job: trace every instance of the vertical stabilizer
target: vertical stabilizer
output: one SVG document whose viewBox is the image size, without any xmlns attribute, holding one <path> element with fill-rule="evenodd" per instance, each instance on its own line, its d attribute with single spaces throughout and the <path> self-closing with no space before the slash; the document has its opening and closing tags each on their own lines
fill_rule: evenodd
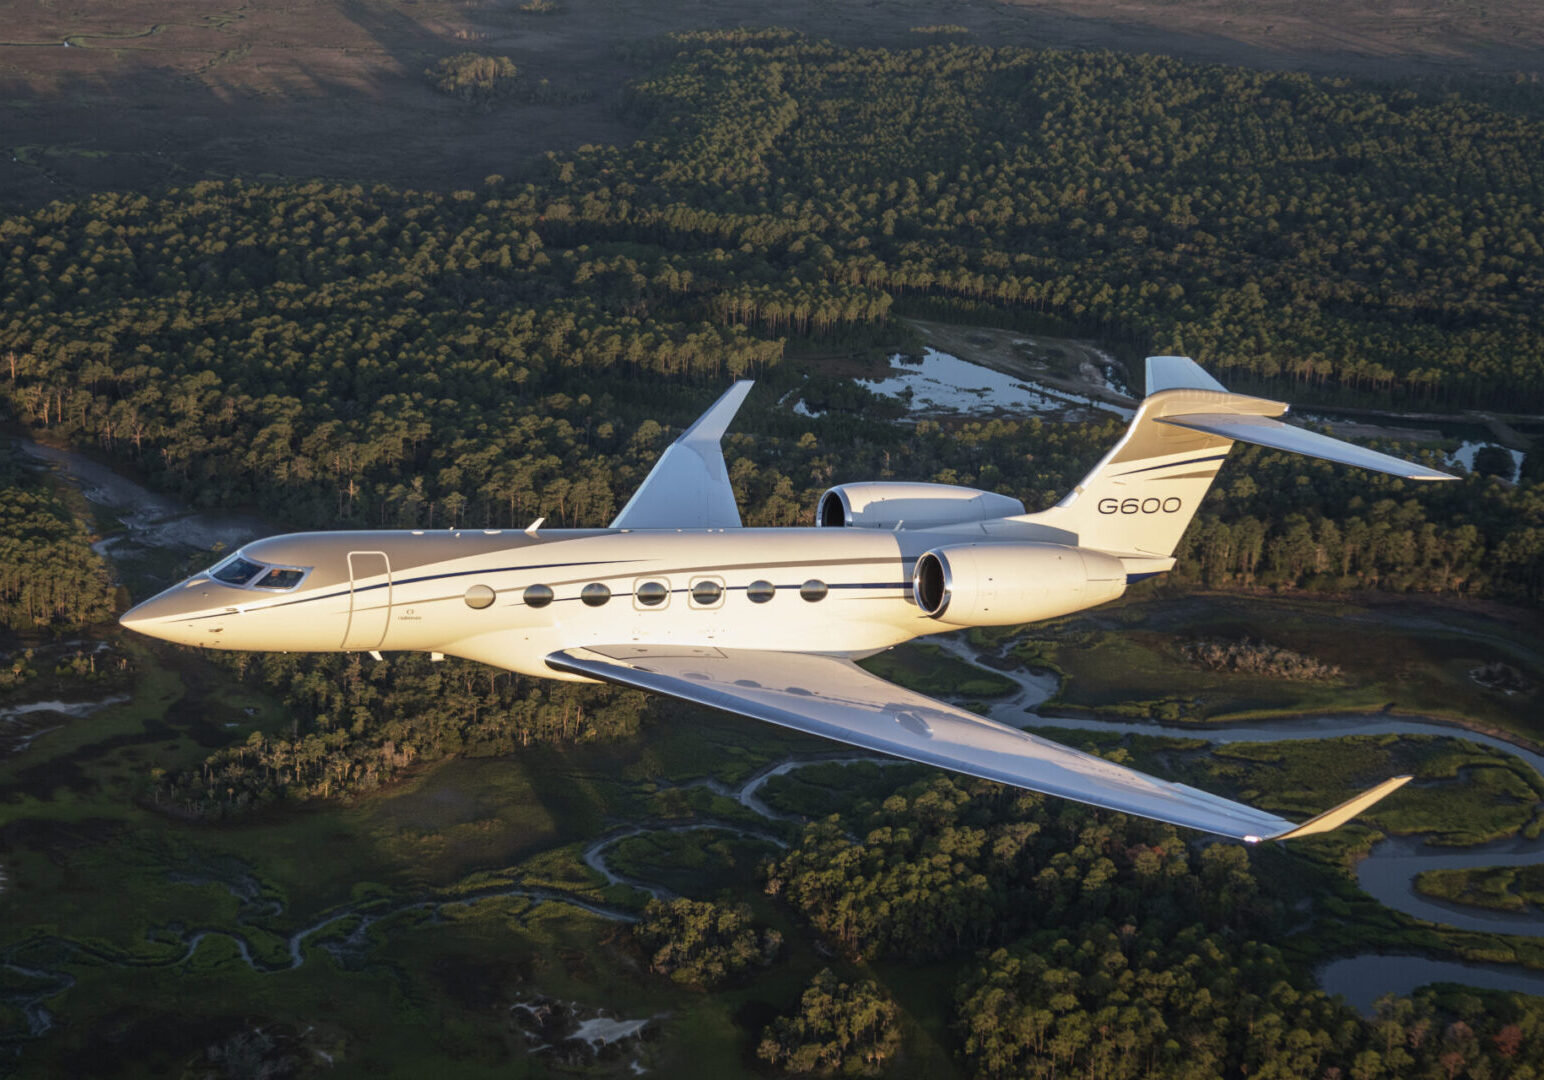
<svg viewBox="0 0 1544 1080">
<path fill-rule="evenodd" d="M 1149 396 L 1162 390 L 1185 388 L 1207 390 L 1226 393 L 1225 387 L 1190 358 L 1181 356 L 1151 356 L 1146 359 L 1146 391 Z"/>
<path fill-rule="evenodd" d="M 1139 407 L 1124 437 L 1062 501 L 1033 520 L 1077 535 L 1077 545 L 1111 553 L 1163 559 L 1171 555 L 1225 460 L 1234 439 L 1160 422 L 1166 416 L 1222 412 L 1271 417 L 1286 412 L 1285 404 L 1212 390 L 1181 386 L 1151 393 Z"/>
<path fill-rule="evenodd" d="M 1078 546 L 1143 560 L 1163 560 L 1172 555 L 1235 441 L 1252 443 L 1381 471 L 1415 481 L 1455 479 L 1439 471 L 1280 422 L 1289 407 L 1284 403 L 1230 393 L 1188 357 L 1158 356 L 1147 360 L 1148 393 L 1122 439 L 1062 501 L 1047 511 L 1014 519 L 1050 527 L 1074 536 Z"/>
</svg>

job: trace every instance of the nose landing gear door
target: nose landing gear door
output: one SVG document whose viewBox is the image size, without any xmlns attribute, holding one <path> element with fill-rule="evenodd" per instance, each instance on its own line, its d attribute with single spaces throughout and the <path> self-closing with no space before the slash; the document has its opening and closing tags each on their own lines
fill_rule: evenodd
<svg viewBox="0 0 1544 1080">
<path fill-rule="evenodd" d="M 391 604 L 391 578 L 388 558 L 384 552 L 349 552 L 348 559 L 351 581 L 350 616 L 342 648 L 352 650 L 368 650 L 380 648 L 386 634 Z"/>
</svg>

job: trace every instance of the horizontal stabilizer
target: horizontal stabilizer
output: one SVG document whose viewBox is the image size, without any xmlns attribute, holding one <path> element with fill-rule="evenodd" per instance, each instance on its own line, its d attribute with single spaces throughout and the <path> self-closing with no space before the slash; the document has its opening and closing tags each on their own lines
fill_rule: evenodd
<svg viewBox="0 0 1544 1080">
<path fill-rule="evenodd" d="M 1330 831 L 1349 821 L 1411 780 L 1412 776 L 1404 775 L 1391 778 L 1330 810 L 1324 812 L 1297 827 L 1268 838 L 1276 840 L 1287 840 Z"/>
<path fill-rule="evenodd" d="M 1203 433 L 1324 459 L 1420 481 L 1453 480 L 1457 477 L 1414 463 L 1263 416 L 1227 413 L 1203 413 L 1155 417 L 1156 422 Z"/>
</svg>

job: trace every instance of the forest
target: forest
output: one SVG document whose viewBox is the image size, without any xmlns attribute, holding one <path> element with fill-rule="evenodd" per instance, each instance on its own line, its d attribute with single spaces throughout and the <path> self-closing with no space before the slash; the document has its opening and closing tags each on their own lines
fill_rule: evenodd
<svg viewBox="0 0 1544 1080">
<path fill-rule="evenodd" d="M 247 506 L 291 527 L 602 525 L 617 511 L 672 436 L 732 376 L 762 380 L 724 446 L 747 525 L 806 525 L 823 487 L 856 478 L 921 479 L 1004 490 L 1034 509 L 1052 504 L 1121 434 L 1117 420 L 1070 425 L 1036 418 L 895 423 L 896 406 L 822 371 L 823 356 L 871 357 L 908 333 L 893 317 L 906 308 L 1076 329 L 1140 354 L 1184 348 L 1240 387 L 1292 398 L 1319 392 L 1421 408 L 1538 403 L 1540 160 L 1516 149 L 1543 134 L 1540 121 L 1475 101 L 1143 57 L 936 45 L 910 50 L 851 50 L 771 30 L 682 36 L 665 44 L 661 74 L 635 86 L 625 106 L 653 118 L 643 142 L 550 158 L 545 177 L 445 195 L 362 185 L 206 182 L 158 195 L 104 194 L 0 221 L 0 395 L 21 425 L 107 456 L 200 506 Z M 1544 498 L 1529 476 L 1514 487 L 1485 475 L 1425 487 L 1261 449 L 1238 450 L 1183 542 L 1171 581 L 1224 588 L 1425 591 L 1535 602 L 1544 592 Z M 304 798 L 370 790 L 412 762 L 631 730 L 637 703 L 407 657 L 373 669 L 351 657 L 237 659 L 240 675 L 276 689 L 294 718 L 290 732 L 217 751 L 198 773 L 166 776 L 157 796 L 187 813 L 220 815 L 288 793 Z M 38 620 L 48 603 L 105 611 L 98 568 L 48 576 L 56 600 L 22 598 L 28 558 L 14 558 L 6 617 Z M 776 407 L 793 390 L 831 409 L 814 421 Z"/>
<path fill-rule="evenodd" d="M 90 548 L 88 533 L 43 479 L 29 472 L 9 446 L 0 444 L 0 625 L 14 632 L 35 634 L 75 629 L 102 621 L 113 613 L 115 600 L 105 561 Z"/>
<path fill-rule="evenodd" d="M 1050 503 L 1118 436 L 1114 424 L 1063 430 L 1037 420 L 895 426 L 867 392 L 831 393 L 821 356 L 869 356 L 905 333 L 892 316 L 906 310 L 1087 332 L 1136 358 L 1149 351 L 1187 351 L 1242 390 L 1433 409 L 1485 404 L 1536 409 L 1540 399 L 1539 206 L 1538 120 L 1474 101 L 1143 57 L 936 45 L 914 50 L 851 50 L 774 32 L 677 37 L 663 74 L 635 86 L 626 107 L 653 118 L 640 144 L 551 157 L 545 177 L 443 194 L 330 183 L 206 182 L 158 195 L 104 194 L 0 220 L 0 394 L 21 424 L 108 455 L 200 505 L 250 506 L 295 527 L 601 524 L 622 504 L 670 436 L 730 376 L 763 380 L 726 448 L 748 523 L 807 523 L 818 491 L 834 480 L 895 476 L 1002 488 L 1034 507 Z M 1534 490 L 1479 479 L 1437 490 L 1358 476 L 1257 453 L 1211 501 L 1182 558 L 1181 579 L 1209 584 L 1445 591 L 1533 599 L 1544 584 L 1544 539 Z M 802 420 L 771 407 L 806 375 L 836 409 L 826 421 Z"/>
<path fill-rule="evenodd" d="M 827 359 L 858 363 L 912 345 L 899 314 L 1076 332 L 1113 344 L 1125 358 L 1184 351 L 1241 390 L 1430 411 L 1544 405 L 1542 121 L 1477 99 L 1139 57 L 936 44 L 909 50 L 844 49 L 782 30 L 679 36 L 659 48 L 660 73 L 632 88 L 623 107 L 649 124 L 642 142 L 551 156 L 542 176 L 442 194 L 342 183 L 205 182 L 155 195 L 107 193 L 0 220 L 0 399 L 21 428 L 89 450 L 202 507 L 249 507 L 292 527 L 604 525 L 678 430 L 734 376 L 762 382 L 724 447 L 747 524 L 808 525 L 820 489 L 856 478 L 931 480 L 1001 489 L 1035 508 L 1051 504 L 1116 440 L 1121 425 L 1024 419 L 894 422 L 897 408 L 822 371 Z M 1534 1078 L 1544 1074 L 1544 1010 L 1522 998 L 1431 992 L 1387 1003 L 1369 1020 L 1316 990 L 1302 967 L 1267 945 L 1298 917 L 1259 883 L 1257 861 L 1238 847 L 1188 845 L 1171 829 L 938 775 L 815 821 L 764 869 L 770 900 L 829 945 L 835 958 L 758 1037 L 759 1060 L 805 1073 L 879 1073 L 897 1046 L 897 1009 L 876 982 L 846 974 L 864 963 L 953 964 L 950 1031 L 968 1072 L 980 1076 Z M 441 758 L 634 734 L 646 710 L 641 694 L 539 682 L 465 663 L 276 655 L 216 661 L 277 698 L 290 724 L 214 750 L 198 767 L 156 775 L 147 800 L 182 818 L 227 819 L 279 802 L 359 796 Z M 1530 474 L 1514 487 L 1488 475 L 1426 488 L 1257 449 L 1238 452 L 1186 537 L 1172 581 L 1215 587 L 1422 591 L 1536 603 L 1544 593 L 1544 493 Z M 31 634 L 100 621 L 114 609 L 107 572 L 85 531 L 43 484 L 0 460 L 0 622 Z M 741 909 L 662 905 L 647 910 L 635 940 L 657 978 L 688 986 L 727 986 L 780 962 L 780 939 Z M 831 411 L 813 420 L 777 407 L 807 380 Z"/>
<path fill-rule="evenodd" d="M 291 724 L 288 734 L 254 731 L 246 741 L 217 749 L 195 770 L 156 774 L 155 802 L 182 814 L 211 820 L 251 811 L 285 796 L 298 800 L 352 796 L 379 789 L 413 766 L 456 756 L 488 757 L 512 754 L 534 743 L 566 743 L 589 738 L 618 738 L 636 733 L 647 708 L 647 696 L 639 691 L 533 679 L 463 660 L 434 661 L 420 654 L 394 655 L 388 663 L 377 663 L 360 654 L 234 654 L 215 654 L 212 659 L 278 697 Z"/>
<path fill-rule="evenodd" d="M 952 972 L 951 1023 L 968 1076 L 997 1079 L 1077 1076 L 1189 1080 L 1237 1077 L 1382 1079 L 1535 1078 L 1544 1070 L 1544 1004 L 1523 997 L 1487 998 L 1464 992 L 1387 999 L 1366 1018 L 1315 988 L 1298 964 L 1268 941 L 1283 940 L 1301 913 L 1279 887 L 1262 884 L 1258 853 L 1235 844 L 1189 844 L 1171 826 L 1093 811 L 1071 803 L 971 779 L 936 774 L 893 790 L 872 787 L 805 829 L 797 844 L 767 867 L 765 891 L 796 912 L 847 960 L 896 961 Z M 881 1075 L 900 1038 L 897 1004 L 872 980 L 846 981 L 826 968 L 803 990 L 793 1011 L 767 1025 L 757 1051 L 762 1059 L 802 1075 Z M 755 956 L 756 934 L 740 912 L 676 900 L 673 913 L 656 903 L 636 933 L 653 953 L 666 926 L 696 960 Z M 736 932 L 712 937 L 716 920 Z"/>
</svg>

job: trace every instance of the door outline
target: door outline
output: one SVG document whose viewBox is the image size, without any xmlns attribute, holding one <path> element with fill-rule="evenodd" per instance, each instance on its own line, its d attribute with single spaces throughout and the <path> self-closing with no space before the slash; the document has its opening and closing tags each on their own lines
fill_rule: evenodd
<svg viewBox="0 0 1544 1080">
<path fill-rule="evenodd" d="M 379 648 L 386 636 L 392 600 L 392 585 L 389 558 L 384 551 L 355 551 L 348 554 L 350 581 L 350 604 L 349 621 L 342 646 L 344 650 L 371 650 Z M 378 606 L 360 602 L 359 594 L 381 589 L 381 584 L 359 587 L 358 581 L 385 575 L 383 603 Z"/>
</svg>

